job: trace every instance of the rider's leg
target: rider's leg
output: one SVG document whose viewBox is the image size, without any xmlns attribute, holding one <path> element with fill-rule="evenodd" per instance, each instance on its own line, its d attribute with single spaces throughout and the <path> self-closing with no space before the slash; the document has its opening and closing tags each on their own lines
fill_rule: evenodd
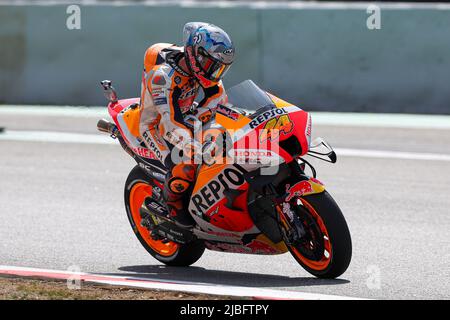
<svg viewBox="0 0 450 320">
<path fill-rule="evenodd" d="M 188 192 L 194 181 L 195 177 L 196 165 L 180 163 L 175 165 L 168 171 L 164 187 L 163 196 L 169 211 L 169 216 L 179 224 L 185 227 L 191 227 L 195 224 L 187 209 L 183 205 L 189 192 Z"/>
</svg>

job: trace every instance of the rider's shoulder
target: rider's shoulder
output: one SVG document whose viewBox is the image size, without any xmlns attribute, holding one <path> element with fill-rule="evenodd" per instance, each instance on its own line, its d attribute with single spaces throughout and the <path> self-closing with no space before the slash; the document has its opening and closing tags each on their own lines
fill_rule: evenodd
<svg viewBox="0 0 450 320">
<path fill-rule="evenodd" d="M 173 44 L 167 43 L 156 43 L 147 48 L 147 49 L 145 53 L 146 57 L 148 55 L 156 55 L 158 54 L 165 49 L 175 46 Z"/>
<path fill-rule="evenodd" d="M 175 47 L 175 45 L 168 43 L 156 43 L 147 48 L 144 55 L 144 69 L 147 71 L 151 70 L 155 66 L 166 63 L 165 62 L 165 55 L 167 51 L 170 51 L 177 47 Z"/>
<path fill-rule="evenodd" d="M 169 65 L 165 64 L 160 64 L 162 65 L 156 65 L 152 68 L 151 77 L 152 86 L 169 87 L 171 86 L 171 74 L 172 69 Z"/>
<path fill-rule="evenodd" d="M 148 59 L 154 59 L 158 57 L 159 56 L 163 56 L 168 52 L 177 51 L 181 52 L 184 50 L 183 47 L 179 47 L 174 44 L 166 43 L 156 43 L 147 48 L 145 52 L 145 58 Z"/>
</svg>

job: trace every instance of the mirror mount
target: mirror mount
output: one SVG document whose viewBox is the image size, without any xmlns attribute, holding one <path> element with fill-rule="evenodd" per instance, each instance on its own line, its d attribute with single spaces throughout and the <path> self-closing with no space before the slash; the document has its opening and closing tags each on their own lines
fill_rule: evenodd
<svg viewBox="0 0 450 320">
<path fill-rule="evenodd" d="M 331 146 L 323 139 L 319 137 L 314 140 L 311 144 L 309 151 L 306 153 L 310 156 L 324 161 L 332 163 L 336 163 L 337 161 L 337 156 L 335 152 Z M 324 151 L 320 150 L 321 148 L 325 150 Z"/>
<path fill-rule="evenodd" d="M 104 90 L 103 93 L 107 100 L 112 103 L 116 103 L 118 101 L 117 96 L 117 94 L 113 86 L 112 87 L 112 82 L 109 80 L 104 80 L 100 82 Z"/>
</svg>

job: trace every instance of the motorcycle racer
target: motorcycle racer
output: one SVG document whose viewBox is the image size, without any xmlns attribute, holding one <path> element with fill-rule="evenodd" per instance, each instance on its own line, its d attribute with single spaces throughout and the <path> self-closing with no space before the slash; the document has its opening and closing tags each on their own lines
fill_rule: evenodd
<svg viewBox="0 0 450 320">
<path fill-rule="evenodd" d="M 163 197 L 168 209 L 170 217 L 178 224 L 184 227 L 192 227 L 194 221 L 187 211 L 183 209 L 183 204 L 195 178 L 195 172 L 198 164 L 193 161 L 194 154 L 200 152 L 202 147 L 200 143 L 193 138 L 192 128 L 185 121 L 185 116 L 192 111 L 201 120 L 208 120 L 218 104 L 226 102 L 226 94 L 222 83 L 222 79 L 231 66 L 234 56 L 234 46 L 228 34 L 220 28 L 212 24 L 200 22 L 190 22 L 183 27 L 183 48 L 167 43 L 154 44 L 145 51 L 141 88 L 141 96 L 139 108 L 129 109 L 117 118 L 129 132 L 124 133 L 128 141 L 137 145 L 143 140 L 146 145 L 168 169 L 164 187 Z M 200 92 L 201 87 L 203 92 L 203 99 L 197 104 L 195 100 Z M 184 158 L 173 156 L 181 153 Z"/>
</svg>

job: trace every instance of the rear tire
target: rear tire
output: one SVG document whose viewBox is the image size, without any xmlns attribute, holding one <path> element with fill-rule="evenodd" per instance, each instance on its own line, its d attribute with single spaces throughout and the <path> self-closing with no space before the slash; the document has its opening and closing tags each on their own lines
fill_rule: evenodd
<svg viewBox="0 0 450 320">
<path fill-rule="evenodd" d="M 317 261 L 308 258 L 301 254 L 300 249 L 293 246 L 288 246 L 291 253 L 297 261 L 307 271 L 317 277 L 322 278 L 336 278 L 343 274 L 347 269 L 350 263 L 352 254 L 352 245 L 350 233 L 344 217 L 339 207 L 328 192 L 324 191 L 322 193 L 304 196 L 300 199 L 303 204 L 302 208 L 306 209 L 315 221 L 322 232 L 323 248 L 330 250 L 328 258 L 324 252 L 322 260 Z"/>
<path fill-rule="evenodd" d="M 126 181 L 124 193 L 125 204 L 127 215 L 133 231 L 142 245 L 154 258 L 163 263 L 170 266 L 189 266 L 198 261 L 206 249 L 202 240 L 195 240 L 189 243 L 183 245 L 172 242 L 163 243 L 162 241 L 152 239 L 147 228 L 141 226 L 141 219 L 139 210 L 145 198 L 153 195 L 153 191 L 155 187 L 162 189 L 161 185 L 147 175 L 139 166 L 135 166 L 130 173 Z"/>
</svg>

